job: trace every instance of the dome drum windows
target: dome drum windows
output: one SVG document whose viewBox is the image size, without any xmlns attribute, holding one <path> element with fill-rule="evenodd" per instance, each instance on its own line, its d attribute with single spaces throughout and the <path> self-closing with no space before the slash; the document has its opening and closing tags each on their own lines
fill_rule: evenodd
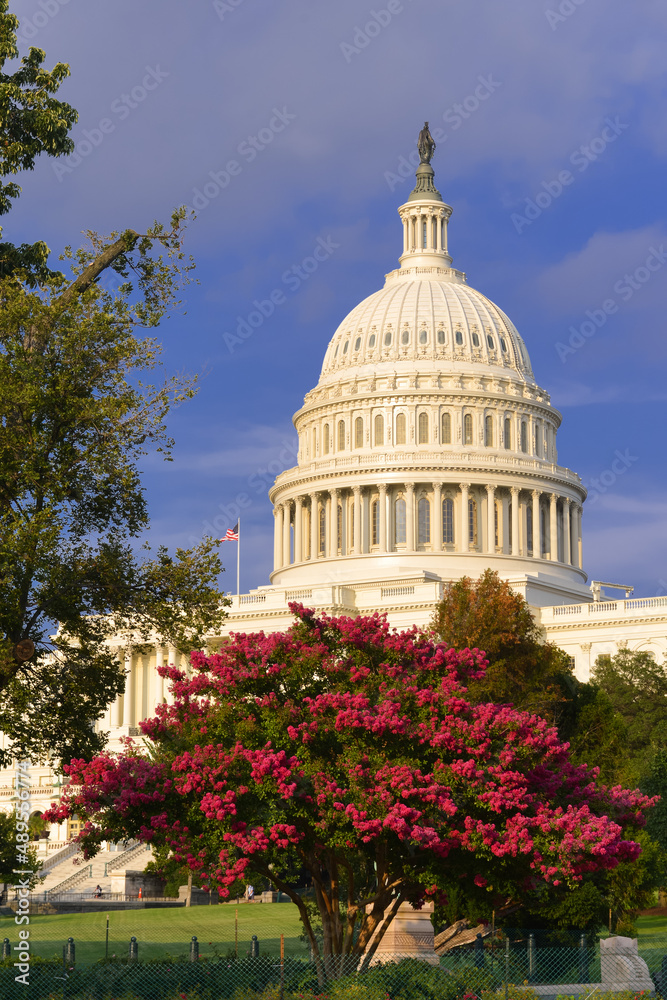
<svg viewBox="0 0 667 1000">
<path fill-rule="evenodd" d="M 363 447 L 363 433 L 364 429 L 363 424 L 363 418 L 360 416 L 355 419 L 355 448 L 359 449 Z"/>
<path fill-rule="evenodd" d="M 463 422 L 463 445 L 473 445 L 473 419 L 472 414 L 468 413 L 464 415 Z"/>
<path fill-rule="evenodd" d="M 485 440 L 484 442 L 486 447 L 494 447 L 493 418 L 491 415 L 486 415 L 484 423 Z"/>
<path fill-rule="evenodd" d="M 395 437 L 395 443 L 398 445 L 405 445 L 407 441 L 407 426 L 406 415 L 403 413 L 399 413 L 396 418 Z"/>
<path fill-rule="evenodd" d="M 462 346 L 464 341 L 463 340 L 463 334 L 461 330 L 457 330 L 455 333 L 455 342 L 457 346 Z"/>
<path fill-rule="evenodd" d="M 429 545 L 431 541 L 431 505 L 428 498 L 423 497 L 419 499 L 417 511 L 418 519 L 418 543 L 421 545 Z"/>
<path fill-rule="evenodd" d="M 468 501 L 468 536 L 469 545 L 473 548 L 477 547 L 478 539 L 478 507 L 476 499 L 471 496 Z"/>
<path fill-rule="evenodd" d="M 428 334 L 427 330 L 423 329 L 419 333 L 419 341 L 420 345 L 426 345 L 428 341 Z"/>
<path fill-rule="evenodd" d="M 376 414 L 374 421 L 374 442 L 375 446 L 384 446 L 384 419 L 382 414 Z"/>
<path fill-rule="evenodd" d="M 372 333 L 369 338 L 368 346 L 371 349 L 375 347 L 376 339 L 376 334 Z"/>
<path fill-rule="evenodd" d="M 385 334 L 384 339 L 384 344 L 386 347 L 391 346 L 392 340 L 392 335 L 391 331 L 387 331 Z"/>
<path fill-rule="evenodd" d="M 375 498 L 371 503 L 371 546 L 379 546 L 380 530 L 380 513 L 379 500 Z"/>
<path fill-rule="evenodd" d="M 495 342 L 493 338 L 490 334 L 487 334 L 487 345 L 489 349 L 495 351 Z"/>
<path fill-rule="evenodd" d="M 406 500 L 402 497 L 398 497 L 395 501 L 394 508 L 394 527 L 395 545 L 406 544 L 407 514 Z"/>
<path fill-rule="evenodd" d="M 404 329 L 401 334 L 401 343 L 404 345 L 408 345 L 410 341 L 410 333 L 409 329 Z"/>
<path fill-rule="evenodd" d="M 442 541 L 443 545 L 454 545 L 454 504 L 453 499 L 447 497 L 442 500 Z"/>
<path fill-rule="evenodd" d="M 525 420 L 522 420 L 520 430 L 520 448 L 523 453 L 528 453 L 528 441 L 527 424 Z"/>
<path fill-rule="evenodd" d="M 360 350 L 362 338 L 358 336 L 355 341 L 354 348 L 355 352 Z"/>
<path fill-rule="evenodd" d="M 344 420 L 339 420 L 338 425 L 338 451 L 341 451 L 345 450 L 346 438 L 346 429 Z"/>
<path fill-rule="evenodd" d="M 328 454 L 330 447 L 330 431 L 329 424 L 325 423 L 323 430 L 323 454 Z"/>
<path fill-rule="evenodd" d="M 506 450 L 511 450 L 512 446 L 512 433 L 511 429 L 512 425 L 510 417 L 505 417 L 504 422 L 504 446 Z"/>
<path fill-rule="evenodd" d="M 471 335 L 473 347 L 478 348 L 480 347 L 480 341 L 479 336 L 477 332 L 473 331 Z"/>
<path fill-rule="evenodd" d="M 441 419 L 441 444 L 451 444 L 451 415 L 448 413 L 443 413 Z"/>
<path fill-rule="evenodd" d="M 446 335 L 444 329 L 439 329 L 437 333 L 437 341 L 438 345 L 444 345 L 446 341 Z"/>
<path fill-rule="evenodd" d="M 429 444 L 429 418 L 427 413 L 423 412 L 419 414 L 418 421 L 418 444 Z"/>
</svg>

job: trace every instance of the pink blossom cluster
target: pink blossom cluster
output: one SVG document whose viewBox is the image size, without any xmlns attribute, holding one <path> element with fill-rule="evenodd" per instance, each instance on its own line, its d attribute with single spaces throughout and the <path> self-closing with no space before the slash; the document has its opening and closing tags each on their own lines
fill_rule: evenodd
<svg viewBox="0 0 667 1000">
<path fill-rule="evenodd" d="M 587 874 L 639 856 L 639 845 L 624 838 L 623 824 L 643 822 L 642 810 L 652 802 L 638 792 L 599 785 L 596 770 L 571 763 L 568 747 L 542 719 L 507 706 L 471 704 L 465 682 L 482 676 L 487 664 L 481 651 L 445 649 L 414 629 L 393 632 L 381 615 L 355 619 L 315 614 L 295 604 L 296 624 L 287 634 L 237 635 L 214 656 L 192 653 L 193 677 L 169 667 L 161 670 L 172 682 L 173 704 L 159 706 L 156 717 L 143 724 L 143 732 L 156 746 L 150 759 L 135 748 L 116 758 L 104 753 L 90 762 L 72 761 L 68 773 L 77 790 L 50 811 L 49 820 L 80 812 L 88 821 L 81 838 L 88 851 L 106 837 L 133 836 L 168 849 L 225 893 L 247 870 L 276 871 L 288 863 L 328 866 L 332 855 L 383 856 L 405 880 L 406 858 L 414 858 L 415 901 L 438 892 L 438 879 L 470 876 L 478 887 L 492 885 L 499 870 L 517 872 L 530 881 L 575 884 Z"/>
</svg>

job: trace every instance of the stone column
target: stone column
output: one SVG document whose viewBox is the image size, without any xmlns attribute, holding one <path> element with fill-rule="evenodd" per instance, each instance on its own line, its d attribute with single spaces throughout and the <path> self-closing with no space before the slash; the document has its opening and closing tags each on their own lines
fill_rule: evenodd
<svg viewBox="0 0 667 1000">
<path fill-rule="evenodd" d="M 567 565 L 571 565 L 572 561 L 571 538 L 570 520 L 571 504 L 570 498 L 566 497 L 563 501 L 563 560 Z"/>
<path fill-rule="evenodd" d="M 356 555 L 361 554 L 362 550 L 362 488 L 359 486 L 354 486 L 352 490 L 353 494 L 353 528 L 352 553 Z"/>
<path fill-rule="evenodd" d="M 442 551 L 443 530 L 442 509 L 442 483 L 438 482 L 433 484 L 434 494 L 434 515 L 432 519 L 432 534 L 431 543 L 433 551 Z"/>
<path fill-rule="evenodd" d="M 157 644 L 155 648 L 156 659 L 155 668 L 155 676 L 156 680 L 155 689 L 155 704 L 162 704 L 165 699 L 165 679 L 158 674 L 158 668 L 164 667 L 164 649 L 161 644 Z"/>
<path fill-rule="evenodd" d="M 382 554 L 387 551 L 387 485 L 383 483 L 378 485 L 379 495 L 378 503 L 379 507 L 379 550 Z"/>
<path fill-rule="evenodd" d="M 511 487 L 512 509 L 511 513 L 512 519 L 512 540 L 511 553 L 514 557 L 520 555 L 520 537 L 519 498 L 520 490 L 516 487 Z"/>
<path fill-rule="evenodd" d="M 462 552 L 469 552 L 469 513 L 468 509 L 469 503 L 469 492 L 470 484 L 460 484 L 461 507 L 460 516 L 460 540 L 458 550 Z"/>
<path fill-rule="evenodd" d="M 283 531 L 282 554 L 282 566 L 289 566 L 291 562 L 291 501 L 285 501 L 283 505 Z"/>
<path fill-rule="evenodd" d="M 510 554 L 509 537 L 510 514 L 509 509 L 510 498 L 504 493 L 501 500 L 502 506 L 502 550 L 504 554 Z"/>
<path fill-rule="evenodd" d="M 294 527 L 294 562 L 299 563 L 303 561 L 303 499 L 300 495 L 296 500 L 295 504 Z"/>
<path fill-rule="evenodd" d="M 487 495 L 487 539 L 486 552 L 489 554 L 495 554 L 495 486 L 486 485 Z"/>
<path fill-rule="evenodd" d="M 415 526 L 416 522 L 415 511 L 415 483 L 405 483 L 406 497 L 406 551 L 410 552 L 414 552 L 416 548 L 415 539 Z"/>
<path fill-rule="evenodd" d="M 542 545 L 541 540 L 540 491 L 532 490 L 532 508 L 533 530 L 533 558 L 541 558 Z"/>
<path fill-rule="evenodd" d="M 313 492 L 310 496 L 310 529 L 311 533 L 310 556 L 310 560 L 317 560 L 319 553 L 319 495 Z"/>
<path fill-rule="evenodd" d="M 133 657 L 131 648 L 125 651 L 124 663 L 126 679 L 125 684 L 124 714 L 123 725 L 128 726 L 133 726 L 137 723 L 135 719 L 136 711 L 135 680 L 135 673 L 133 669 Z"/>
<path fill-rule="evenodd" d="M 575 508 L 576 523 L 575 546 L 575 564 L 580 570 L 583 566 L 583 550 L 582 527 L 582 517 L 583 511 L 581 505 L 576 505 Z"/>
<path fill-rule="evenodd" d="M 283 510 L 282 503 L 274 505 L 274 569 L 278 569 L 283 565 L 282 554 Z"/>
<path fill-rule="evenodd" d="M 552 493 L 550 499 L 550 559 L 553 561 L 558 561 L 558 532 L 557 509 L 557 497 L 555 493 Z"/>
<path fill-rule="evenodd" d="M 118 695 L 110 707 L 110 727 L 115 728 L 121 725 L 120 716 L 120 701 L 121 695 Z M 122 649 L 118 647 L 115 651 L 116 657 L 121 660 Z"/>
<path fill-rule="evenodd" d="M 335 558 L 338 553 L 338 512 L 339 490 L 334 488 L 330 490 L 330 508 L 329 531 L 329 551 L 328 553 L 330 558 Z"/>
</svg>

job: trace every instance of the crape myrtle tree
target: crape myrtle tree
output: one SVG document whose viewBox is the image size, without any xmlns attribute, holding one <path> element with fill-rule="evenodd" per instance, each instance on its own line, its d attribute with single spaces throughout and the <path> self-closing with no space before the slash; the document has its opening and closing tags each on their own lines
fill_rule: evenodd
<svg viewBox="0 0 667 1000">
<path fill-rule="evenodd" d="M 172 681 L 174 704 L 159 706 L 156 717 L 141 725 L 149 745 L 129 745 L 121 756 L 102 754 L 90 762 L 73 761 L 68 769 L 72 787 L 46 817 L 57 822 L 76 812 L 86 821 L 79 840 L 88 857 L 105 841 L 135 837 L 169 852 L 224 896 L 236 879 L 263 878 L 290 897 L 298 908 L 323 979 L 342 970 L 345 956 L 367 964 L 402 901 L 418 906 L 437 897 L 443 885 L 456 881 L 467 893 L 490 901 L 497 892 L 510 896 L 542 886 L 577 886 L 590 874 L 637 858 L 641 847 L 624 837 L 623 823 L 643 824 L 642 811 L 651 801 L 639 793 L 597 784 L 595 771 L 572 763 L 555 730 L 537 716 L 505 706 L 471 703 L 465 685 L 483 679 L 486 662 L 479 650 L 446 648 L 415 630 L 393 632 L 380 614 L 358 619 L 328 617 L 292 604 L 297 620 L 286 634 L 236 635 L 213 656 L 192 653 L 192 677 L 172 667 L 162 670 Z M 324 937 L 320 947 L 304 896 L 300 874 L 305 869 L 312 883 Z"/>
<path fill-rule="evenodd" d="M 160 372 L 160 344 L 145 333 L 176 307 L 192 266 L 183 249 L 184 209 L 175 211 L 167 227 L 157 222 L 143 233 L 129 230 L 102 238 L 91 232 L 83 249 L 63 253 L 69 276 L 46 267 L 49 250 L 42 242 L 30 245 L 0 244 L 0 727 L 11 743 L 0 755 L 0 766 L 8 765 L 12 757 L 36 759 L 91 756 L 103 747 L 106 735 L 93 733 L 93 724 L 124 687 L 124 671 L 106 642 L 110 636 L 121 642 L 170 641 L 183 650 L 201 646 L 204 635 L 219 628 L 225 607 L 216 582 L 221 569 L 216 540 L 205 539 L 191 550 L 137 554 L 137 540 L 150 524 L 138 463 L 151 448 L 169 458 L 172 444 L 164 424 L 170 408 L 195 394 L 195 381 L 182 375 L 165 378 Z M 70 70 L 59 63 L 50 74 L 43 69 L 44 53 L 34 47 L 12 75 L 2 72 L 6 61 L 17 59 L 16 18 L 0 0 L 0 178 L 33 168 L 36 157 L 66 155 L 74 146 L 67 135 L 77 114 L 52 96 Z M 0 181 L 0 216 L 21 192 L 17 183 Z"/>
</svg>

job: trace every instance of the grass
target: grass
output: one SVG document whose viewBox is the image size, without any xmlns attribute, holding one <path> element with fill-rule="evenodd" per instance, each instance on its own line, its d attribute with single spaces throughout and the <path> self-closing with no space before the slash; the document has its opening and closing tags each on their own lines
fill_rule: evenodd
<svg viewBox="0 0 667 1000">
<path fill-rule="evenodd" d="M 639 938 L 642 942 L 646 937 L 659 936 L 667 937 L 667 916 L 659 915 L 638 916 L 636 923 Z"/>
<path fill-rule="evenodd" d="M 233 904 L 187 908 L 111 911 L 109 915 L 109 956 L 126 957 L 131 936 L 135 936 L 139 944 L 139 960 L 144 961 L 148 959 L 187 956 L 193 934 L 198 938 L 201 957 L 213 957 L 216 953 L 223 955 L 235 949 L 235 918 L 237 907 Z M 87 964 L 105 957 L 106 914 L 102 912 L 81 914 L 38 915 L 30 918 L 30 946 L 32 954 L 43 958 L 62 957 L 62 947 L 69 936 L 74 938 L 77 963 Z M 307 957 L 309 948 L 299 939 L 302 929 L 296 907 L 290 903 L 271 904 L 239 904 L 238 909 L 238 955 L 243 958 L 248 954 L 252 935 L 258 935 L 260 955 L 279 955 L 281 932 L 285 937 L 285 955 Z M 12 946 L 18 943 L 18 928 L 12 918 L 0 918 L 0 938 L 8 937 Z"/>
</svg>

